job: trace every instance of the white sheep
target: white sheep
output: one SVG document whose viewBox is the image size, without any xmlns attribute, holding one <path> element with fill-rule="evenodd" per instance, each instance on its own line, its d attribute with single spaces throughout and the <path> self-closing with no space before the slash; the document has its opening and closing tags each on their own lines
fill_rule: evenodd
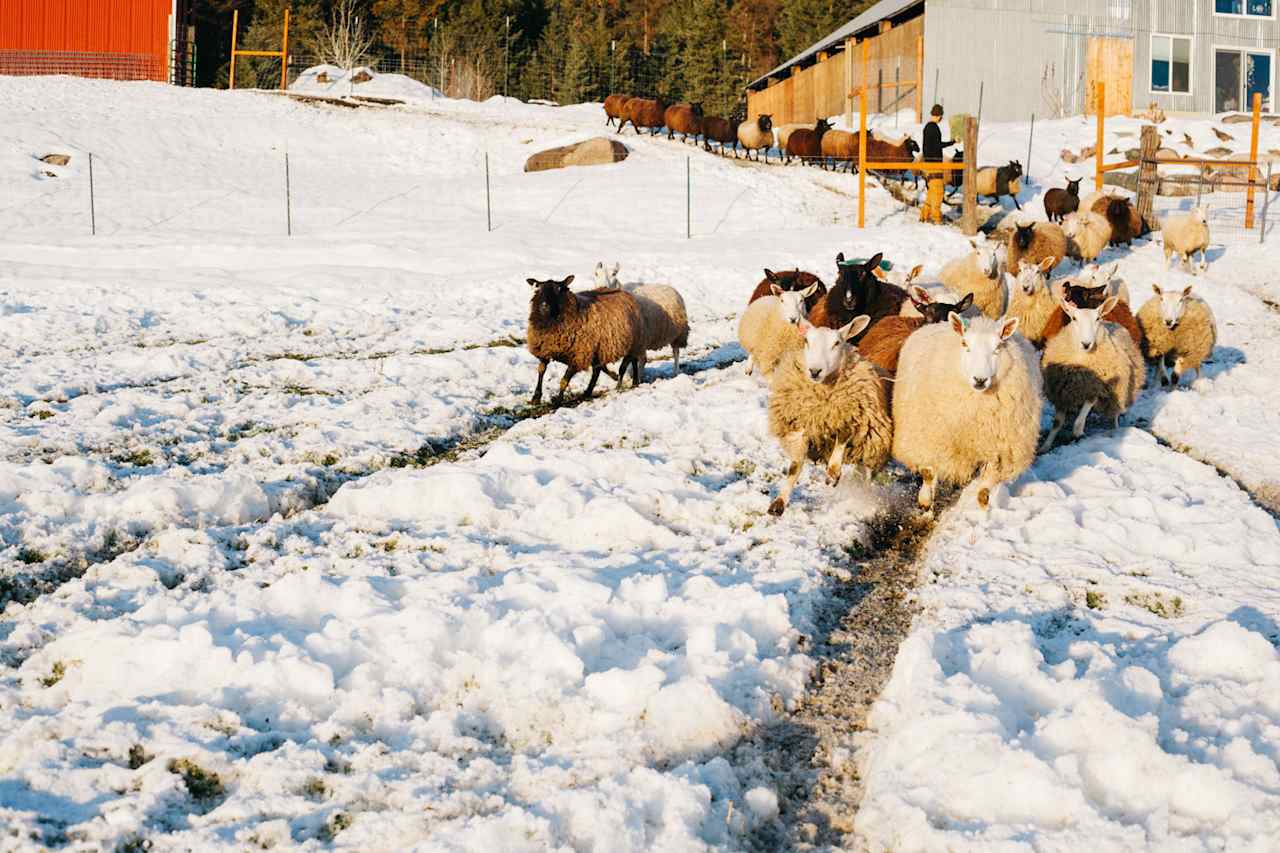
<svg viewBox="0 0 1280 853">
<path fill-rule="evenodd" d="M 741 315 L 738 330 L 739 341 L 749 356 L 746 373 L 750 376 L 757 367 L 767 379 L 785 352 L 803 347 L 804 336 L 798 331 L 798 326 L 808 315 L 805 299 L 816 292 L 819 285 L 815 284 L 801 291 L 786 291 L 777 285 L 771 285 L 771 295 L 762 297 L 750 303 Z"/>
<path fill-rule="evenodd" d="M 1153 285 L 1154 297 L 1143 304 L 1136 318 L 1144 336 L 1144 356 L 1156 362 L 1161 385 L 1171 384 L 1177 387 L 1183 374 L 1193 369 L 1199 377 L 1201 364 L 1210 357 L 1216 344 L 1216 322 L 1212 311 L 1202 299 L 1192 295 L 1190 285 L 1181 291 L 1161 289 L 1158 285 Z M 1172 368 L 1171 382 L 1166 376 L 1166 367 Z"/>
<path fill-rule="evenodd" d="M 1019 329 L 1028 341 L 1038 347 L 1044 345 L 1046 329 L 1050 320 L 1058 309 L 1058 304 L 1049 286 L 1046 273 L 1056 265 L 1058 258 L 1046 257 L 1038 265 L 1024 264 L 1016 276 L 1006 271 L 1004 275 L 1010 297 L 1007 315 L 1019 319 Z"/>
<path fill-rule="evenodd" d="M 1172 256 L 1179 256 L 1184 266 L 1189 266 L 1193 275 L 1208 268 L 1206 253 L 1209 244 L 1210 234 L 1207 222 L 1208 205 L 1201 205 L 1184 214 L 1171 214 L 1165 218 L 1162 227 L 1162 242 L 1167 267 Z M 1200 255 L 1200 263 L 1198 267 L 1191 265 L 1192 258 L 1198 251 Z"/>
<path fill-rule="evenodd" d="M 870 325 L 869 315 L 860 315 L 839 330 L 803 324 L 804 347 L 787 354 L 774 371 L 768 407 L 770 432 L 778 439 L 790 463 L 785 482 L 768 510 L 772 515 L 782 515 L 806 461 L 826 462 L 828 481 L 833 485 L 838 483 L 846 456 L 870 475 L 883 466 L 889 458 L 893 430 L 884 383 L 872 363 L 860 357 L 849 341 Z"/>
<path fill-rule="evenodd" d="M 748 153 L 748 158 L 752 151 L 764 150 L 766 162 L 768 158 L 768 151 L 774 144 L 772 117 L 767 114 L 762 114 L 755 119 L 742 122 L 738 127 L 737 134 L 738 140 L 744 147 Z"/>
<path fill-rule="evenodd" d="M 671 286 L 663 284 L 644 284 L 623 286 L 619 279 L 620 262 L 610 266 L 598 261 L 594 272 L 596 287 L 601 288 L 619 288 L 631 293 L 638 303 L 644 323 L 645 352 L 660 350 L 668 346 L 672 347 L 673 363 L 673 374 L 679 375 L 679 351 L 687 346 L 689 326 L 685 304 L 679 292 Z M 639 376 L 643 377 L 647 358 L 641 358 L 637 370 Z"/>
<path fill-rule="evenodd" d="M 975 307 L 989 318 L 998 318 L 1004 314 L 1007 302 L 1004 284 L 1001 275 L 1002 264 L 1000 250 L 988 244 L 981 246 L 975 241 L 970 240 L 971 251 L 962 257 L 951 260 L 942 269 L 939 275 L 940 283 L 953 295 L 973 293 Z"/>
<path fill-rule="evenodd" d="M 1080 266 L 1093 261 L 1107 248 L 1111 238 L 1111 227 L 1105 216 L 1083 208 L 1067 216 L 1062 223 L 1062 229 L 1068 240 L 1068 255 L 1077 261 Z"/>
<path fill-rule="evenodd" d="M 965 319 L 953 313 L 947 323 L 928 325 L 911 335 L 901 351 L 892 400 L 894 424 L 893 457 L 923 478 L 918 503 L 930 510 L 938 483 L 966 483 L 979 471 L 978 504 L 987 508 L 992 488 L 1025 472 L 1034 460 L 1043 402 L 1041 373 L 1035 351 L 1017 332 L 1018 320 L 1011 317 Z"/>
<path fill-rule="evenodd" d="M 603 262 L 598 262 L 594 271 L 594 281 L 596 288 L 604 289 L 607 288 L 620 288 L 621 286 L 618 275 L 620 268 L 620 263 L 616 262 L 610 267 L 605 265 Z"/>
<path fill-rule="evenodd" d="M 1145 381 L 1145 366 L 1141 353 L 1130 335 L 1120 325 L 1104 320 L 1119 303 L 1118 297 L 1110 296 L 1097 309 L 1081 308 L 1066 300 L 1060 304 L 1071 320 L 1064 331 L 1051 338 L 1044 351 L 1042 366 L 1046 396 L 1055 408 L 1053 424 L 1040 449 L 1049 450 L 1070 413 L 1076 413 L 1072 433 L 1077 439 L 1083 434 L 1088 415 L 1094 411 L 1119 423 L 1119 416 L 1133 404 Z"/>
<path fill-rule="evenodd" d="M 780 150 L 785 151 L 788 140 L 793 132 L 800 129 L 813 129 L 815 123 L 792 123 L 780 125 L 775 125 L 773 128 L 777 143 L 776 147 Z"/>
</svg>

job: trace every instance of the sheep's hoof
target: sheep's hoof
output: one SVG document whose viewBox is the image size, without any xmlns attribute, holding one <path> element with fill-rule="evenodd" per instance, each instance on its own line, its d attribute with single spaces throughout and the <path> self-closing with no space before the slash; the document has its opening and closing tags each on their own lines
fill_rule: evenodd
<svg viewBox="0 0 1280 853">
<path fill-rule="evenodd" d="M 1170 384 L 1167 376 L 1160 376 L 1160 383 L 1161 387 L 1166 387 Z"/>
<path fill-rule="evenodd" d="M 988 510 L 990 501 L 990 488 L 982 487 L 977 494 L 977 500 L 980 507 Z"/>
<path fill-rule="evenodd" d="M 837 486 L 841 478 L 841 470 L 838 468 L 829 468 L 826 471 L 828 482 L 832 487 Z"/>
<path fill-rule="evenodd" d="M 532 396 L 530 403 L 532 405 L 540 405 L 542 400 L 541 394 L 536 394 Z"/>
<path fill-rule="evenodd" d="M 768 510 L 769 514 L 775 516 L 781 516 L 785 509 L 785 503 L 781 497 L 777 497 L 771 503 Z"/>
<path fill-rule="evenodd" d="M 932 497 L 931 490 L 922 487 L 918 495 L 917 502 L 920 507 L 927 511 L 931 509 L 932 503 Z"/>
</svg>

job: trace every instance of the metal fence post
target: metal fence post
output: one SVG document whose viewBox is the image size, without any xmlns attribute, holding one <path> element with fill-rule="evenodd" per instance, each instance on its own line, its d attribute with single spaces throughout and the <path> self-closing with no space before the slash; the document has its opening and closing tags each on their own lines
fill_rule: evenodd
<svg viewBox="0 0 1280 853">
<path fill-rule="evenodd" d="M 691 157 L 687 156 L 686 159 L 686 239 L 691 239 Z"/>
<path fill-rule="evenodd" d="M 1032 146 L 1034 134 L 1034 128 L 1036 116 L 1034 111 L 1031 116 L 1029 135 L 1027 162 L 1024 172 L 1029 182 L 1030 176 L 1030 168 L 1032 157 Z"/>
<path fill-rule="evenodd" d="M 486 193 L 486 205 L 487 231 L 492 232 L 491 204 L 490 177 L 489 160 L 489 156 L 487 152 L 485 154 L 485 171 Z"/>
<path fill-rule="evenodd" d="M 1265 240 L 1267 228 L 1267 215 L 1272 184 L 1272 162 L 1268 159 L 1266 177 L 1266 183 L 1263 190 L 1263 202 L 1261 214 L 1261 219 L 1259 231 L 1259 239 L 1260 245 L 1265 244 Z"/>
<path fill-rule="evenodd" d="M 284 156 L 285 173 L 286 183 L 286 208 L 287 236 L 291 236 L 292 232 L 291 197 L 291 188 L 289 156 L 286 149 Z"/>
<path fill-rule="evenodd" d="M 89 184 L 90 194 L 91 234 L 96 236 L 96 218 L 93 163 L 93 154 L 89 151 L 88 156 Z"/>
</svg>

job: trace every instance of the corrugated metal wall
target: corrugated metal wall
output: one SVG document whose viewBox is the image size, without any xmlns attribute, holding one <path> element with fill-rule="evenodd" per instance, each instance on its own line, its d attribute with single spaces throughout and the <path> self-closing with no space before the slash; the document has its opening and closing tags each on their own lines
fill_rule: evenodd
<svg viewBox="0 0 1280 853">
<path fill-rule="evenodd" d="M 57 64 L 57 54 L 80 54 L 90 58 L 117 55 L 137 57 L 137 67 L 144 69 L 146 78 L 163 81 L 168 79 L 169 18 L 173 0 L 0 0 L 0 51 L 12 62 L 20 54 L 44 57 L 46 62 Z M 74 66 L 76 59 L 65 55 L 61 60 Z M 101 60 L 85 59 L 88 63 Z"/>
</svg>

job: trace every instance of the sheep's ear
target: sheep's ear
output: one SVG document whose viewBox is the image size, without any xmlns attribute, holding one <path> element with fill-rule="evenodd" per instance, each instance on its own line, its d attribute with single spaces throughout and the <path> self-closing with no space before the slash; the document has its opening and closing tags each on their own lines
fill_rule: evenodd
<svg viewBox="0 0 1280 853">
<path fill-rule="evenodd" d="M 1053 256 L 1048 256 L 1041 261 L 1038 267 L 1041 272 L 1048 272 L 1054 268 L 1058 263 L 1058 259 Z"/>
<path fill-rule="evenodd" d="M 1153 291 L 1156 296 L 1162 296 L 1163 292 L 1159 285 L 1153 282 L 1152 287 Z"/>
<path fill-rule="evenodd" d="M 615 277 L 620 270 L 620 262 L 615 262 L 612 268 L 611 272 Z"/>
<path fill-rule="evenodd" d="M 819 285 L 816 281 L 808 287 L 801 291 L 801 296 L 806 299 L 807 299 L 816 293 Z"/>
<path fill-rule="evenodd" d="M 604 266 L 603 262 L 598 261 L 595 268 L 596 271 L 599 272 L 604 270 Z"/>
<path fill-rule="evenodd" d="M 1099 319 L 1105 318 L 1116 306 L 1118 304 L 1119 300 L 1117 296 L 1109 297 L 1103 302 L 1098 311 L 1098 315 Z"/>
<path fill-rule="evenodd" d="M 955 306 L 955 310 L 960 313 L 968 310 L 973 305 L 974 295 L 971 291 Z"/>
<path fill-rule="evenodd" d="M 1192 285 L 1187 285 L 1189 286 L 1185 287 L 1182 293 L 1182 300 L 1187 298 L 1191 295 L 1192 289 Z"/>
<path fill-rule="evenodd" d="M 969 241 L 973 250 L 976 251 L 979 249 L 977 241 L 972 239 Z"/>
<path fill-rule="evenodd" d="M 913 280 L 921 274 L 923 270 L 923 264 L 918 264 L 911 270 L 907 277 L 908 282 Z"/>
<path fill-rule="evenodd" d="M 845 258 L 843 252 L 839 252 L 836 258 L 837 265 L 845 263 Z"/>
<path fill-rule="evenodd" d="M 948 314 L 948 321 L 957 335 L 964 336 L 966 330 L 966 326 L 964 320 L 960 315 L 953 311 Z"/>
<path fill-rule="evenodd" d="M 537 287 L 539 284 L 538 280 L 531 278 L 527 278 L 527 283 L 533 287 Z"/>
<path fill-rule="evenodd" d="M 771 283 L 770 286 L 771 293 L 776 297 L 780 297 L 785 291 L 781 287 L 774 283 Z"/>
<path fill-rule="evenodd" d="M 561 283 L 567 286 L 573 282 L 575 277 L 573 274 L 569 274 Z"/>
<path fill-rule="evenodd" d="M 883 253 L 879 252 L 870 258 L 864 265 L 864 269 L 870 269 L 879 270 L 879 266 L 883 258 Z"/>
<path fill-rule="evenodd" d="M 847 341 L 860 334 L 870 325 L 871 319 L 869 315 L 859 315 L 839 330 L 839 335 L 843 341 Z"/>
<path fill-rule="evenodd" d="M 1019 324 L 1019 317 L 1005 317 L 1000 324 L 999 332 L 1001 340 L 1006 340 L 1016 332 Z"/>
<path fill-rule="evenodd" d="M 917 285 L 912 285 L 909 289 L 908 293 L 911 300 L 916 306 L 929 304 L 932 300 L 928 292 L 924 287 Z"/>
<path fill-rule="evenodd" d="M 763 271 L 767 280 L 771 283 L 777 284 L 779 280 L 777 274 L 766 267 Z"/>
</svg>

